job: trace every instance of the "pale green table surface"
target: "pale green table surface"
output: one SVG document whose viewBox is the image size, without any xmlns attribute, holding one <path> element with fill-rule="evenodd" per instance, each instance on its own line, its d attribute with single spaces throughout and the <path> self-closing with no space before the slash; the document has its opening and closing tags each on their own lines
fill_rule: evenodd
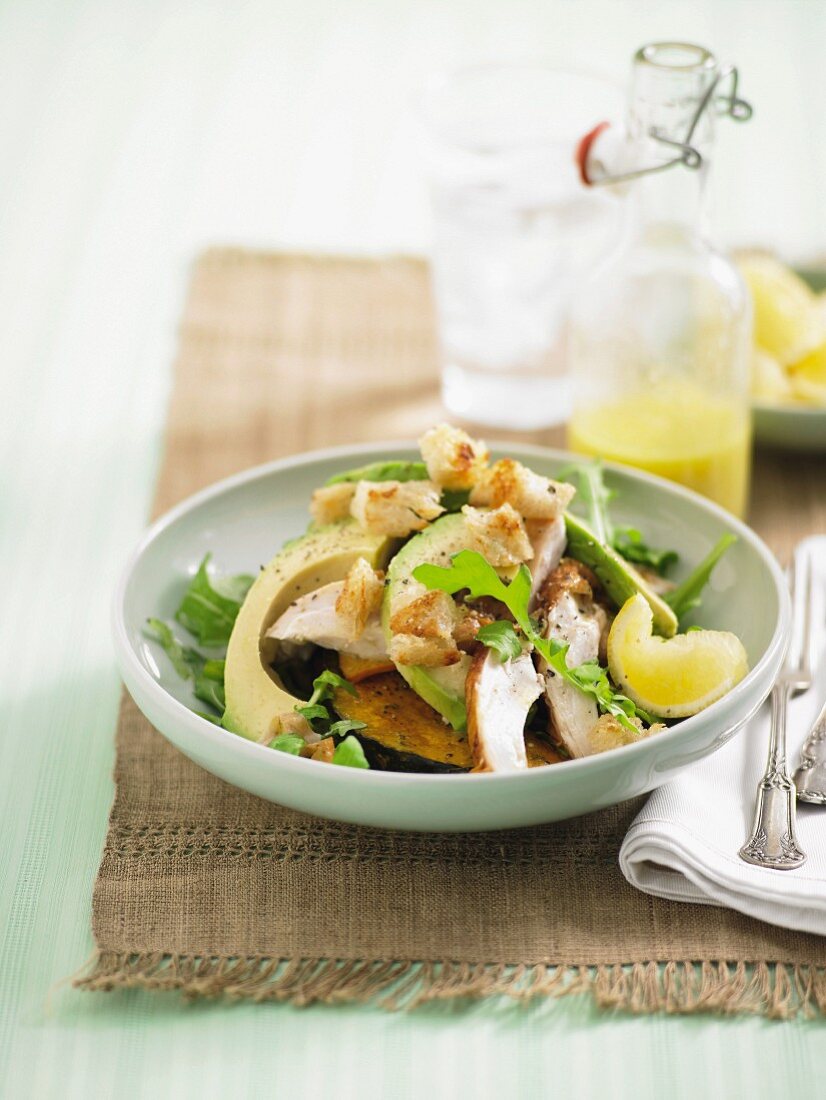
<svg viewBox="0 0 826 1100">
<path fill-rule="evenodd" d="M 308 1097 L 688 1097 L 813 1095 L 826 1067 L 826 1035 L 819 1025 L 739 1020 L 598 1017 L 581 998 L 520 1009 L 491 1003 L 393 1016 L 358 1008 L 296 1010 L 276 1005 L 183 1004 L 173 996 L 81 994 L 58 984 L 90 954 L 89 898 L 111 798 L 112 739 L 119 689 L 108 637 L 108 600 L 115 576 L 145 521 L 158 462 L 174 332 L 189 257 L 214 241 L 344 250 L 423 249 L 427 222 L 404 113 L 412 91 L 430 68 L 493 55 L 544 52 L 557 62 L 572 57 L 621 73 L 632 48 L 647 37 L 685 34 L 737 57 L 759 109 L 750 133 L 738 131 L 722 155 L 718 208 L 731 239 L 777 245 L 801 261 L 824 249 L 826 221 L 815 178 L 826 175 L 823 117 L 811 88 L 822 86 L 826 7 L 818 1 L 721 0 L 652 6 L 617 2 L 496 2 L 263 0 L 235 5 L 209 0 L 24 0 L 0 3 L 0 311 L 2 402 L 0 441 L 0 704 L 0 1098 Z"/>
</svg>

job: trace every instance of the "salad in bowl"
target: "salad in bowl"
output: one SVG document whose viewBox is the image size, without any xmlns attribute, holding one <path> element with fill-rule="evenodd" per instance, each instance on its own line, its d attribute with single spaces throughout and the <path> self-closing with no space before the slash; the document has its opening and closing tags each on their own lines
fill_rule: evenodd
<svg viewBox="0 0 826 1100">
<path fill-rule="evenodd" d="M 680 546 L 653 547 L 646 541 L 644 515 L 632 526 L 615 524 L 600 463 L 572 464 L 553 479 L 508 456 L 492 461 L 484 444 L 456 427 L 440 423 L 419 439 L 420 459 L 383 457 L 354 469 L 341 468 L 315 487 L 308 502 L 310 522 L 305 533 L 288 541 L 256 575 L 217 576 L 205 557 L 170 619 L 150 618 L 145 630 L 163 649 L 179 677 L 190 681 L 201 717 L 276 754 L 305 758 L 306 764 L 409 773 L 517 773 L 605 753 L 660 736 L 670 726 L 699 713 L 731 691 L 748 673 L 747 651 L 735 633 L 698 626 L 696 613 L 713 570 L 736 537 L 728 531 L 677 585 L 668 578 L 681 553 Z"/>
</svg>

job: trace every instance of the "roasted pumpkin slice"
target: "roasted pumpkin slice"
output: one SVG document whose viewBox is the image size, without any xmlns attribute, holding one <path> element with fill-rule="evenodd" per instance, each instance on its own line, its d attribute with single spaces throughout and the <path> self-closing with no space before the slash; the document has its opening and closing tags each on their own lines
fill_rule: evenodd
<svg viewBox="0 0 826 1100">
<path fill-rule="evenodd" d="M 387 771 L 444 773 L 470 771 L 473 763 L 466 732 L 453 730 L 423 699 L 412 690 L 396 671 L 371 677 L 356 684 L 356 696 L 340 688 L 334 694 L 333 707 L 341 717 L 365 722 L 365 728 L 357 733 L 371 767 Z M 529 766 L 534 767 L 557 762 L 561 759 L 551 745 L 529 732 L 525 737 Z"/>
<path fill-rule="evenodd" d="M 364 658 L 345 653 L 339 653 L 339 661 L 341 674 L 347 679 L 354 683 L 395 670 L 395 666 L 392 661 L 373 658 Z"/>
<path fill-rule="evenodd" d="M 532 731 L 527 731 L 525 737 L 526 754 L 529 768 L 559 763 L 565 759 L 552 744 Z"/>
</svg>

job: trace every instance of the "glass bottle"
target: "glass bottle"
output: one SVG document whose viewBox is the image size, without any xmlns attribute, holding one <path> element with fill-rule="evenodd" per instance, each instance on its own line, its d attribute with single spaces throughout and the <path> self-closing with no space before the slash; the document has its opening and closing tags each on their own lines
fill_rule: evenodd
<svg viewBox="0 0 826 1100">
<path fill-rule="evenodd" d="M 750 470 L 749 346 L 750 342 L 750 301 L 737 269 L 705 239 L 705 203 L 713 142 L 715 93 L 721 74 L 715 58 L 701 47 L 663 42 L 642 48 L 634 58 L 629 121 L 614 164 L 628 177 L 624 226 L 617 248 L 580 287 L 572 307 L 569 344 L 574 405 L 568 434 L 571 449 L 639 467 L 694 488 L 740 516 L 746 511 Z"/>
</svg>

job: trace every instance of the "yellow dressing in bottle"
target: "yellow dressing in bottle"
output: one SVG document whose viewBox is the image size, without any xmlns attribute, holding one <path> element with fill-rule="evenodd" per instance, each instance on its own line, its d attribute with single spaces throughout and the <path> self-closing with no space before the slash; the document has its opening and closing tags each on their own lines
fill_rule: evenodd
<svg viewBox="0 0 826 1100">
<path fill-rule="evenodd" d="M 625 190 L 623 228 L 615 247 L 578 287 L 572 297 L 569 332 L 573 411 L 568 429 L 571 449 L 645 469 L 702 493 L 739 516 L 746 512 L 750 474 L 750 425 L 749 380 L 751 333 L 750 304 L 746 288 L 735 266 L 708 243 L 705 230 L 705 186 L 712 161 L 715 112 L 709 108 L 724 70 L 707 50 L 687 43 L 651 43 L 635 54 L 629 115 L 618 177 Z M 674 149 L 691 147 L 695 161 L 674 160 Z"/>
<path fill-rule="evenodd" d="M 686 380 L 662 386 L 651 392 L 628 393 L 612 401 L 578 407 L 568 428 L 568 443 L 572 450 L 637 467 L 678 482 L 711 498 L 741 517 L 746 511 L 750 469 L 750 427 L 748 413 L 741 405 L 714 398 Z"/>
</svg>

